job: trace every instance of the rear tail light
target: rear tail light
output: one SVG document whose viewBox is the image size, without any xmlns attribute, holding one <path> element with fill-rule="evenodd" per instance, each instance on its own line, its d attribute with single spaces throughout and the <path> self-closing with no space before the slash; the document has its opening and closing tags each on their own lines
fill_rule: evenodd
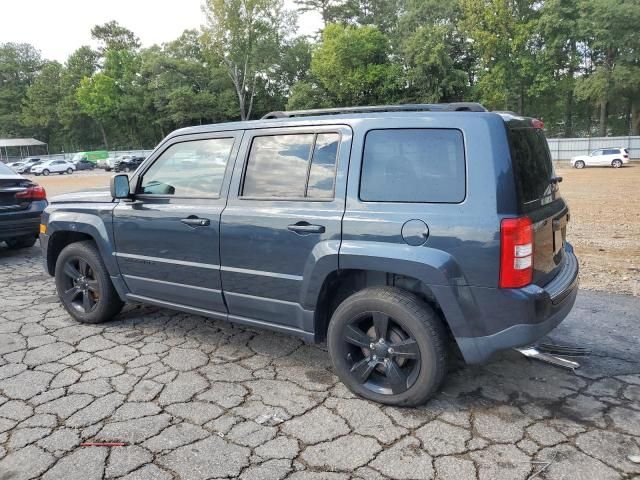
<svg viewBox="0 0 640 480">
<path fill-rule="evenodd" d="M 533 128 L 540 129 L 544 129 L 544 122 L 538 119 L 532 119 L 532 124 Z"/>
<path fill-rule="evenodd" d="M 629 156 L 628 154 L 625 154 L 624 153 L 623 158 L 627 158 L 628 160 Z"/>
<path fill-rule="evenodd" d="M 531 220 L 527 217 L 503 219 L 501 223 L 501 254 L 500 275 L 499 284 L 500 288 L 519 288 L 530 284 L 532 280 L 533 270 L 533 226 Z"/>
<path fill-rule="evenodd" d="M 38 185 L 30 186 L 26 190 L 16 193 L 15 196 L 16 199 L 31 200 L 46 200 L 46 192 L 43 187 Z"/>
</svg>

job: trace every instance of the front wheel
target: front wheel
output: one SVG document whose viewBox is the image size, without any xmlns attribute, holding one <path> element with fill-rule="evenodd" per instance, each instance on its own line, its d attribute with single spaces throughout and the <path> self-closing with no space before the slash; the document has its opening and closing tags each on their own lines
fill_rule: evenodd
<svg viewBox="0 0 640 480">
<path fill-rule="evenodd" d="M 50 172 L 48 169 L 44 169 L 42 172 L 42 175 L 47 176 L 51 173 Z"/>
<path fill-rule="evenodd" d="M 68 168 L 66 171 L 67 174 L 71 174 L 73 173 L 73 169 L 72 168 Z"/>
<path fill-rule="evenodd" d="M 123 308 L 123 303 L 115 290 L 103 261 L 93 242 L 88 240 L 71 244 L 64 248 L 57 259 L 55 271 L 55 279 L 58 295 L 63 306 L 78 321 L 84 323 L 100 323 L 112 319 Z"/>
<path fill-rule="evenodd" d="M 390 405 L 403 406 L 416 406 L 424 403 L 437 391 L 447 370 L 447 357 L 446 350 L 447 338 L 442 321 L 429 305 L 412 293 L 392 287 L 376 287 L 365 289 L 347 298 L 334 312 L 328 329 L 327 342 L 332 361 L 338 375 L 345 385 L 355 393 L 370 400 Z"/>
<path fill-rule="evenodd" d="M 613 160 L 612 164 L 611 164 L 613 168 L 618 168 L 622 167 L 623 164 L 621 160 L 617 159 L 615 160 Z"/>
<path fill-rule="evenodd" d="M 585 162 L 580 160 L 575 162 L 574 167 L 577 169 L 583 169 L 585 166 Z"/>
</svg>

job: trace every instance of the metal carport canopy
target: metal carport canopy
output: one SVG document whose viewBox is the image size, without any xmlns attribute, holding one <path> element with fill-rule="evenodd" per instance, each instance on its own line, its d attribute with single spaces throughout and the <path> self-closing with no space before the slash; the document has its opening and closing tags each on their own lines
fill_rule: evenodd
<svg viewBox="0 0 640 480">
<path fill-rule="evenodd" d="M 27 138 L 5 139 L 0 139 L 0 147 L 20 147 L 33 146 L 46 145 L 46 143 L 33 138 Z"/>
</svg>

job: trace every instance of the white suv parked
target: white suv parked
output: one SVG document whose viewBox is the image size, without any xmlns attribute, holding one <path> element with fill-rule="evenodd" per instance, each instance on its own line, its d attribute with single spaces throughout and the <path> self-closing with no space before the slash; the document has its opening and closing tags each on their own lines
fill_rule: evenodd
<svg viewBox="0 0 640 480">
<path fill-rule="evenodd" d="M 593 151 L 588 155 L 575 156 L 571 160 L 571 164 L 574 168 L 581 169 L 587 166 L 611 166 L 615 168 L 620 168 L 623 164 L 627 164 L 629 161 L 629 156 L 628 149 L 624 148 L 601 148 Z"/>
<path fill-rule="evenodd" d="M 57 173 L 62 174 L 66 173 L 70 174 L 73 173 L 76 168 L 75 164 L 72 163 L 65 160 L 51 160 L 38 164 L 31 168 L 31 173 L 37 176 L 41 174 L 45 176 L 49 175 L 51 173 Z"/>
</svg>

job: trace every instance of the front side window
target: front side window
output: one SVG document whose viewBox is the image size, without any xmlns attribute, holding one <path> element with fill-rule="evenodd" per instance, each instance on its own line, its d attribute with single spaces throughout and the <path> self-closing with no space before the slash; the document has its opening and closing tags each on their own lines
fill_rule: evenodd
<svg viewBox="0 0 640 480">
<path fill-rule="evenodd" d="M 459 203 L 465 199 L 465 163 L 463 137 L 460 131 L 452 129 L 390 129 L 368 131 L 365 141 L 360 188 L 360 197 L 362 201 L 383 202 Z"/>
<path fill-rule="evenodd" d="M 253 139 L 246 168 L 242 192 L 242 197 L 259 198 L 296 199 L 300 198 L 319 199 L 331 199 L 334 195 L 334 185 L 339 139 L 338 133 L 305 133 L 262 136 L 258 136 Z"/>
<path fill-rule="evenodd" d="M 174 144 L 164 151 L 161 155 L 145 173 L 140 184 L 139 193 L 147 195 L 165 195 L 181 197 L 210 198 L 219 198 L 228 160 L 234 143 L 234 138 L 217 138 L 184 142 Z"/>
</svg>

